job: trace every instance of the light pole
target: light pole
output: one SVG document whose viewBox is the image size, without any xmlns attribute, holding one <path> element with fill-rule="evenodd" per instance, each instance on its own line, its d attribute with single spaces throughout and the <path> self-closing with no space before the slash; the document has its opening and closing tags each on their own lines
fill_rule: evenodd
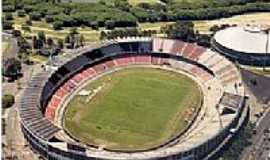
<svg viewBox="0 0 270 160">
<path fill-rule="evenodd" d="M 223 122 L 222 124 L 221 114 L 223 113 L 220 113 L 219 108 L 218 104 L 217 106 L 216 104 L 216 109 L 218 113 L 219 121 L 221 129 L 223 128 Z"/>
<path fill-rule="evenodd" d="M 264 61 L 263 71 L 265 71 L 266 64 L 267 58 L 267 54 L 269 47 L 269 37 L 270 35 L 269 34 L 270 28 L 268 28 L 265 30 L 266 36 L 266 45 L 265 50 L 266 48 L 265 52 L 265 56 Z"/>
</svg>

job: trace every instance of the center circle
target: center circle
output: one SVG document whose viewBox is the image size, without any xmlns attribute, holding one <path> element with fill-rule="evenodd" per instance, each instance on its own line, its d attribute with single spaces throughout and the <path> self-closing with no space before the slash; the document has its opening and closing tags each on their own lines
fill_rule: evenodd
<svg viewBox="0 0 270 160">
<path fill-rule="evenodd" d="M 64 128 L 71 136 L 83 143 L 100 147 L 112 150 L 145 150 L 159 145 L 164 143 L 181 132 L 186 129 L 201 104 L 202 97 L 200 89 L 196 82 L 186 75 L 166 70 L 155 68 L 137 67 L 135 68 L 126 68 L 107 74 L 96 79 L 91 82 L 77 92 L 67 105 L 64 115 Z"/>
</svg>

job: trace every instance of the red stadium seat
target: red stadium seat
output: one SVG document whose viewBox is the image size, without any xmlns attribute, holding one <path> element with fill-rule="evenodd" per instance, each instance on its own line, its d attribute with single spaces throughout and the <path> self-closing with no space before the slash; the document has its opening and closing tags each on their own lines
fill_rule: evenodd
<svg viewBox="0 0 270 160">
<path fill-rule="evenodd" d="M 105 62 L 106 67 L 110 69 L 116 66 L 115 65 L 115 64 L 113 60 L 112 60 Z"/>
<path fill-rule="evenodd" d="M 151 57 L 149 56 L 144 55 L 142 56 L 136 56 L 135 59 L 135 63 L 138 64 L 151 64 Z"/>
<path fill-rule="evenodd" d="M 51 100 L 50 99 L 50 103 L 49 103 L 51 107 L 56 108 L 58 107 L 61 102 L 61 99 L 57 98 L 55 97 L 57 96 L 53 96 Z"/>
<path fill-rule="evenodd" d="M 171 53 L 173 54 L 177 54 L 181 52 L 185 44 L 183 41 L 177 40 L 176 40 L 172 48 Z"/>
<path fill-rule="evenodd" d="M 160 58 L 160 65 L 165 65 L 169 64 L 169 62 L 168 58 Z"/>
<path fill-rule="evenodd" d="M 118 66 L 124 66 L 129 65 L 134 63 L 133 58 L 129 57 L 121 57 L 123 58 L 119 58 L 114 61 L 116 62 Z"/>
<path fill-rule="evenodd" d="M 90 76 L 88 72 L 85 70 L 84 69 L 81 73 L 82 77 L 83 75 L 83 80 L 85 80 Z"/>
<path fill-rule="evenodd" d="M 72 78 L 76 83 L 77 84 L 78 84 L 83 80 L 83 76 L 81 74 L 77 74 Z"/>
<path fill-rule="evenodd" d="M 191 59 L 195 61 L 197 61 L 201 54 L 206 51 L 206 49 L 200 46 L 197 46 L 193 53 L 189 55 L 189 59 Z"/>
<path fill-rule="evenodd" d="M 66 92 L 60 88 L 60 90 L 59 88 L 55 94 L 56 95 L 59 97 L 63 98 L 66 94 L 68 92 Z"/>
<path fill-rule="evenodd" d="M 100 73 L 107 69 L 105 65 L 103 64 L 99 64 L 94 66 L 93 65 L 93 69 L 97 72 L 95 73 Z"/>
<path fill-rule="evenodd" d="M 46 109 L 45 116 L 48 120 L 53 121 L 54 119 L 54 110 L 50 108 L 47 107 Z"/>
<path fill-rule="evenodd" d="M 157 57 L 151 57 L 151 64 L 155 65 L 159 65 L 160 63 L 159 62 L 159 58 Z"/>
<path fill-rule="evenodd" d="M 195 45 L 191 43 L 187 43 L 187 44 L 183 51 L 182 56 L 186 58 L 187 58 L 188 54 L 189 54 L 194 50 L 195 46 Z"/>
<path fill-rule="evenodd" d="M 85 72 L 88 72 L 90 76 L 92 76 L 96 74 L 95 70 L 93 68 L 89 68 L 85 70 L 87 71 Z"/>
</svg>

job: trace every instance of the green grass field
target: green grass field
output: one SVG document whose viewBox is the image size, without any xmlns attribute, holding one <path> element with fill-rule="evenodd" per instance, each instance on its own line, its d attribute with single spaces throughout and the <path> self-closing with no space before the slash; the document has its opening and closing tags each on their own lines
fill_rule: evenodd
<svg viewBox="0 0 270 160">
<path fill-rule="evenodd" d="M 129 4 L 133 5 L 137 5 L 141 3 L 147 3 L 151 4 L 160 3 L 160 1 L 158 0 L 128 0 Z"/>
<path fill-rule="evenodd" d="M 41 20 L 43 21 L 33 21 L 32 24 L 33 22 L 32 26 L 29 26 L 31 30 L 31 32 L 27 32 L 23 31 L 21 32 L 26 36 L 32 36 L 37 35 L 38 32 L 42 31 L 47 35 L 45 36 L 50 37 L 54 39 L 60 39 L 64 40 L 64 39 L 69 32 L 70 32 L 70 28 L 63 28 L 63 30 L 61 30 L 57 31 L 53 29 L 52 25 L 45 22 L 45 20 Z M 79 27 L 77 28 L 79 33 L 84 35 L 85 39 L 85 41 L 90 42 L 95 42 L 99 41 L 99 35 L 101 31 L 94 30 L 89 27 L 86 27 L 84 28 Z M 28 17 L 18 17 L 14 15 L 14 21 L 13 19 L 15 29 L 21 30 L 21 27 L 25 22 Z"/>
<path fill-rule="evenodd" d="M 199 88 L 194 81 L 183 75 L 176 73 L 158 69 L 140 68 L 135 68 L 131 69 L 126 69 L 101 77 L 85 87 L 84 90 L 94 90 L 100 86 L 104 86 L 95 95 L 90 101 L 88 96 L 82 96 L 76 95 L 68 105 L 65 114 L 64 125 L 70 134 L 85 143 L 97 145 L 112 149 L 133 150 L 150 148 L 168 140 L 172 136 L 181 131 L 188 125 L 185 120 L 190 119 L 195 109 L 199 106 L 201 97 Z"/>
</svg>

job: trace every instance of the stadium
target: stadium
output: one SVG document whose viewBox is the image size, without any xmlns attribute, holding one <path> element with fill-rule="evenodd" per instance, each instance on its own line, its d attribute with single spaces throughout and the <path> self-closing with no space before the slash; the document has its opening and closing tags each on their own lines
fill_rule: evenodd
<svg viewBox="0 0 270 160">
<path fill-rule="evenodd" d="M 257 25 L 248 25 L 244 26 L 238 26 L 230 27 L 219 31 L 213 36 L 212 43 L 215 50 L 224 55 L 230 59 L 234 62 L 245 65 L 264 67 L 265 66 L 270 66 L 270 45 L 269 36 L 270 38 L 269 30 L 269 26 Z"/>
<path fill-rule="evenodd" d="M 237 132 L 245 121 L 248 115 L 248 108 L 245 103 L 245 92 L 240 73 L 233 63 L 214 51 L 204 48 L 193 43 L 189 43 L 177 40 L 158 38 L 127 38 L 113 40 L 94 47 L 85 47 L 77 52 L 75 57 L 65 61 L 55 70 L 43 70 L 33 76 L 21 99 L 20 111 L 21 125 L 25 138 L 33 149 L 45 159 L 61 160 L 66 159 L 116 159 L 188 159 L 196 160 L 209 159 L 219 151 Z M 111 107 L 115 110 L 115 106 L 101 106 L 106 101 L 116 102 L 117 106 L 124 108 L 121 101 L 110 96 L 111 91 L 121 98 L 125 95 L 128 101 L 134 102 L 126 107 L 135 110 L 129 115 L 125 115 L 126 109 L 118 109 L 121 113 L 106 111 Z M 88 109 L 78 106 L 86 102 L 80 102 L 80 99 L 89 99 L 89 103 L 95 100 L 99 96 L 100 101 L 88 115 Z M 180 117 L 178 121 L 173 126 L 183 124 L 179 129 L 175 129 L 169 134 L 163 125 L 169 123 L 171 118 Z M 88 121 L 89 116 L 92 121 L 93 136 L 86 142 L 84 134 L 79 133 L 80 129 L 86 133 L 85 128 L 91 128 L 84 120 Z M 81 110 L 82 117 L 86 111 L 86 117 L 79 119 L 79 125 L 70 127 L 75 113 Z M 144 137 L 137 137 L 140 132 L 139 136 L 150 134 L 150 141 L 154 141 L 154 144 L 137 143 L 136 139 L 144 142 Z M 122 138 L 123 133 L 130 133 L 130 137 L 123 137 L 131 141 L 134 146 L 116 141 Z M 105 132 L 99 130 L 105 130 L 109 132 L 113 132 L 112 137 L 102 136 Z M 117 81 L 116 89 L 105 86 Z M 157 125 L 156 116 L 164 117 L 163 121 Z M 110 143 L 103 143 L 114 139 L 119 145 L 110 145 Z M 156 135 L 167 135 L 161 137 L 155 142 Z M 116 131 L 118 126 L 124 126 L 122 130 Z M 106 129 L 110 127 L 107 121 L 110 121 L 113 129 Z M 140 96 L 147 97 L 143 103 Z M 181 108 L 179 106 L 181 97 L 187 97 L 182 99 Z M 135 125 L 131 133 L 130 125 Z M 157 94 L 167 90 L 166 94 Z M 101 97 L 103 91 L 107 97 Z M 131 123 L 128 118 L 135 118 Z M 131 78 L 134 83 L 128 84 Z M 180 112 L 180 115 L 174 115 L 175 112 Z M 178 84 L 184 83 L 186 88 Z M 141 126 L 144 121 L 147 126 Z M 113 135 L 118 138 L 113 139 Z M 180 88 L 181 92 L 176 89 Z M 97 123 L 96 127 L 93 123 Z M 156 133 L 159 129 L 160 133 Z M 102 134 L 94 134 L 94 132 Z"/>
</svg>

